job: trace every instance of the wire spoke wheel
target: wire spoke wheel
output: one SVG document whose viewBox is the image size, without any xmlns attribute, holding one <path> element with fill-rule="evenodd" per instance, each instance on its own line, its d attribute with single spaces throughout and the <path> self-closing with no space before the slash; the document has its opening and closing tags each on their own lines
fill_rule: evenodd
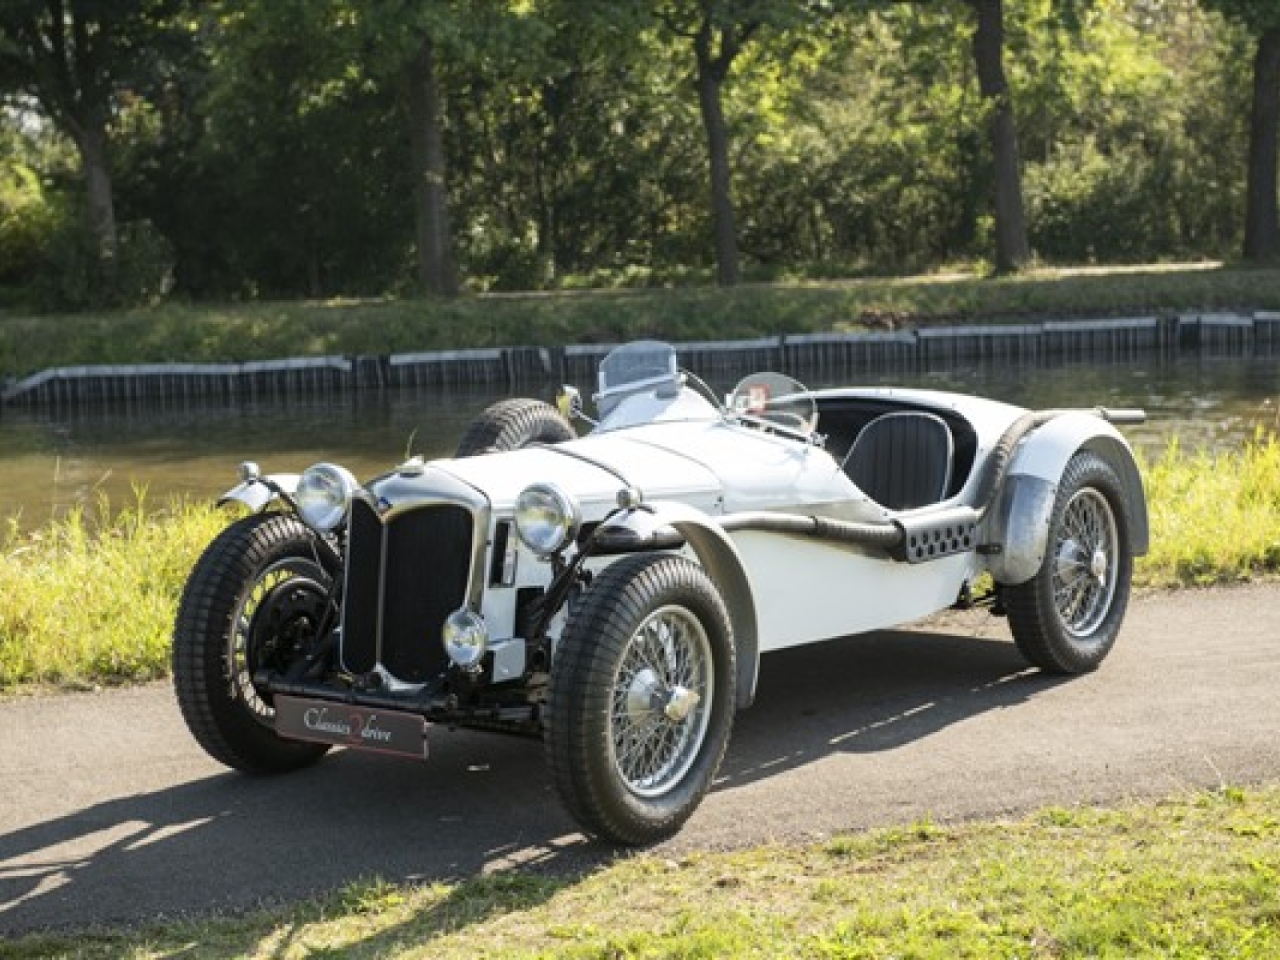
<svg viewBox="0 0 1280 960">
<path fill-rule="evenodd" d="M 1017 647 L 1031 663 L 1051 673 L 1076 674 L 1095 669 L 1114 646 L 1128 602 L 1133 560 L 1126 492 L 1113 466 L 1093 452 L 1083 450 L 1071 458 L 1063 473 L 1050 518 L 1044 559 L 1036 576 L 1024 583 L 1007 586 L 1004 591 L 1010 624 Z"/>
<path fill-rule="evenodd" d="M 255 717 L 268 726 L 273 724 L 274 708 L 253 682 L 258 670 L 268 667 L 280 672 L 304 653 L 315 640 L 327 601 L 327 592 L 323 584 L 325 574 L 314 561 L 290 558 L 271 565 L 255 580 L 247 585 L 231 621 L 234 626 L 228 637 L 227 668 L 231 697 L 240 700 Z"/>
<path fill-rule="evenodd" d="M 1119 539 L 1115 516 L 1106 498 L 1095 489 L 1078 491 L 1069 501 L 1063 514 L 1062 535 L 1058 540 L 1054 554 L 1056 559 L 1052 571 L 1055 606 L 1065 628 L 1074 635 L 1083 636 L 1091 634 L 1107 614 L 1116 590 L 1117 558 Z"/>
<path fill-rule="evenodd" d="M 706 734 L 714 670 L 709 642 L 700 622 L 684 608 L 669 606 L 652 613 L 630 639 L 620 661 L 614 684 L 610 718 L 614 763 L 627 786 L 640 797 L 658 796 L 680 781 L 697 756 Z"/>
<path fill-rule="evenodd" d="M 313 763 L 329 748 L 325 745 L 284 739 L 275 733 L 272 699 L 254 685 L 255 676 L 264 668 L 280 674 L 314 649 L 330 600 L 331 578 L 317 558 L 315 536 L 296 516 L 270 513 L 247 516 L 229 526 L 208 546 L 189 576 L 175 619 L 172 662 L 175 692 L 187 727 L 206 752 L 227 766 L 253 773 L 283 772 Z"/>
<path fill-rule="evenodd" d="M 556 788 L 569 811 L 589 833 L 614 842 L 632 845 L 653 843 L 673 835 L 693 813 L 709 789 L 726 749 L 736 704 L 736 653 L 728 615 L 716 587 L 700 566 L 681 556 L 665 553 L 624 556 L 599 572 L 570 615 L 553 658 L 547 701 L 546 750 Z"/>
</svg>

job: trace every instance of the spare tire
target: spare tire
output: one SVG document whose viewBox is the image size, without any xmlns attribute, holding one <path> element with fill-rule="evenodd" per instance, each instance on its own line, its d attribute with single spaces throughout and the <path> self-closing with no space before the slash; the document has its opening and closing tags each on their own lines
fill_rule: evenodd
<svg viewBox="0 0 1280 960">
<path fill-rule="evenodd" d="M 576 438 L 576 433 L 568 420 L 552 405 L 536 399 L 518 398 L 496 402 L 484 410 L 471 424 L 459 444 L 455 456 L 461 458 L 496 452 L 516 450 L 535 443 L 557 443 Z"/>
</svg>

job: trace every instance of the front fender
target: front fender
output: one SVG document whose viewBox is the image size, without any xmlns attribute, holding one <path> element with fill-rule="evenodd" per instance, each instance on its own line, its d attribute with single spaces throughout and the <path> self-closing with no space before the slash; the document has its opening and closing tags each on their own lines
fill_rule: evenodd
<svg viewBox="0 0 1280 960">
<path fill-rule="evenodd" d="M 296 492 L 299 479 L 299 474 L 275 474 L 244 481 L 222 495 L 217 501 L 218 507 L 233 502 L 241 503 L 252 513 L 260 513 L 282 493 L 291 496 Z"/>
<path fill-rule="evenodd" d="M 667 547 L 660 532 L 664 528 L 674 529 L 694 553 L 699 563 L 719 590 L 729 615 L 737 654 L 737 705 L 740 709 L 750 706 L 754 699 L 759 669 L 759 647 L 758 624 L 753 595 L 742 559 L 734 543 L 713 517 L 689 505 L 671 501 L 645 503 L 644 508 L 617 515 L 606 522 L 614 531 L 629 530 L 637 542 L 649 542 Z"/>
<path fill-rule="evenodd" d="M 1060 479 L 1071 457 L 1085 449 L 1099 456 L 1115 470 L 1123 490 L 1133 553 L 1141 556 L 1149 550 L 1149 520 L 1143 484 L 1133 453 L 1124 437 L 1109 422 L 1086 412 L 1070 412 L 1054 418 L 1031 433 L 1021 444 L 984 523 L 982 543 L 1000 546 L 999 552 L 989 554 L 988 567 L 998 583 L 1013 585 L 1028 581 L 1039 571 L 1047 549 L 1050 521 Z"/>
</svg>

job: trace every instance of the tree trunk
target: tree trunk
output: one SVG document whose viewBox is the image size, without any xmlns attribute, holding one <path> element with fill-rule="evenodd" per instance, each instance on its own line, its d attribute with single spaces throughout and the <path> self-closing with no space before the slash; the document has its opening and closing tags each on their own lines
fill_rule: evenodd
<svg viewBox="0 0 1280 960">
<path fill-rule="evenodd" d="M 1026 265 L 1030 257 L 1022 190 L 1015 117 L 1003 64 L 1003 0 L 969 0 L 977 15 L 977 27 L 973 40 L 973 48 L 981 95 L 987 104 L 989 136 L 993 158 L 996 248 L 996 271 L 1002 273 L 1013 272 Z"/>
<path fill-rule="evenodd" d="M 435 67 L 434 44 L 427 38 L 410 66 L 409 116 L 413 152 L 419 284 L 424 292 L 447 296 L 458 293 L 458 280 L 451 248 L 451 232 L 446 191 L 445 155 L 441 125 L 442 118 Z"/>
<path fill-rule="evenodd" d="M 711 197 L 715 252 L 717 267 L 717 282 L 722 286 L 733 286 L 740 282 L 740 273 L 734 211 L 731 192 L 728 131 L 723 112 L 721 93 L 724 76 L 724 68 L 712 62 L 708 53 L 699 48 L 697 82 L 700 108 L 708 143 Z"/>
<path fill-rule="evenodd" d="M 1277 166 L 1280 161 L 1280 26 L 1265 31 L 1259 39 L 1254 68 L 1248 171 L 1245 234 L 1243 255 L 1246 260 L 1259 261 L 1275 259 L 1280 252 L 1280 215 L 1277 185 Z"/>
<path fill-rule="evenodd" d="M 99 267 L 109 295 L 116 277 L 118 257 L 118 241 L 111 176 L 107 156 L 105 124 L 91 120 L 77 125 L 74 139 L 80 156 L 85 180 L 90 225 L 96 242 Z"/>
</svg>

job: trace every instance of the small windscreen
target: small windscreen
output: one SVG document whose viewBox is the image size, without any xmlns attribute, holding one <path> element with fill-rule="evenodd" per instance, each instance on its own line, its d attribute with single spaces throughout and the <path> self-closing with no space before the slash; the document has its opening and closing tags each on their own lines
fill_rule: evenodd
<svg viewBox="0 0 1280 960">
<path fill-rule="evenodd" d="M 816 404 L 811 394 L 802 384 L 790 377 L 775 373 L 754 373 L 740 381 L 727 398 L 727 407 L 733 413 L 752 420 L 781 427 L 807 438 L 816 430 L 818 415 Z"/>
<path fill-rule="evenodd" d="M 675 349 L 669 344 L 657 341 L 639 341 L 624 345 L 610 352 L 601 363 L 599 370 L 599 389 L 602 396 L 666 382 L 673 382 L 679 377 Z"/>
</svg>

